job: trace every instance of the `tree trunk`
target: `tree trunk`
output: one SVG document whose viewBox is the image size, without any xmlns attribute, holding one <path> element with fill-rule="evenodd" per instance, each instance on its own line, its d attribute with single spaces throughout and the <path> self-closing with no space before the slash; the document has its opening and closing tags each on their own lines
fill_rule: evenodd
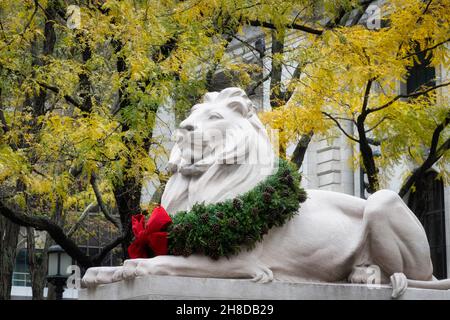
<svg viewBox="0 0 450 320">
<path fill-rule="evenodd" d="M 1 235 L 0 244 L 0 300 L 9 300 L 11 296 L 12 279 L 16 256 L 16 247 L 17 245 L 20 227 L 16 224 L 10 221 L 6 218 L 0 215 L 0 237 Z"/>
<path fill-rule="evenodd" d="M 297 167 L 299 170 L 302 165 L 307 149 L 312 138 L 314 133 L 312 131 L 308 134 L 303 134 L 297 144 L 292 156 L 292 161 Z"/>
<path fill-rule="evenodd" d="M 286 102 L 283 96 L 283 92 L 281 86 L 282 75 L 283 65 L 283 61 L 280 60 L 284 52 L 284 35 L 285 37 L 284 29 L 276 32 L 272 31 L 272 56 L 278 56 L 278 58 L 272 58 L 271 74 L 272 74 L 270 85 L 270 104 L 273 109 L 279 107 Z"/>
<path fill-rule="evenodd" d="M 56 300 L 55 286 L 50 283 L 48 283 L 48 287 L 47 300 Z"/>
<path fill-rule="evenodd" d="M 35 237 L 35 232 L 33 228 L 29 227 L 27 229 L 27 241 L 28 261 L 32 284 L 32 300 L 44 300 L 44 289 L 46 281 L 47 270 L 48 256 L 48 249 L 50 245 L 50 238 L 47 234 L 43 249 L 41 251 L 37 251 Z"/>
</svg>

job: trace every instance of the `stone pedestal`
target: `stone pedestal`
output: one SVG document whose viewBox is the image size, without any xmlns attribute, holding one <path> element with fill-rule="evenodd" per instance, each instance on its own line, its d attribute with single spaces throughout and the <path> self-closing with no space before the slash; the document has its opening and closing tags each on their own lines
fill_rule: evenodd
<svg viewBox="0 0 450 320">
<path fill-rule="evenodd" d="M 99 286 L 95 288 L 83 289 L 79 291 L 79 300 L 130 300 L 137 299 L 148 300 L 171 299 L 177 300 L 182 299 L 224 299 L 228 300 L 245 299 L 262 300 L 266 299 L 281 300 L 390 300 L 392 291 L 391 286 L 383 285 L 378 288 L 370 288 L 366 285 L 326 283 L 313 283 L 309 282 L 301 283 L 275 282 L 264 284 L 253 283 L 249 280 L 220 279 L 148 275 L 144 277 Z M 411 300 L 425 300 L 450 299 L 450 290 L 431 290 L 408 288 L 406 292 L 400 299 Z"/>
</svg>

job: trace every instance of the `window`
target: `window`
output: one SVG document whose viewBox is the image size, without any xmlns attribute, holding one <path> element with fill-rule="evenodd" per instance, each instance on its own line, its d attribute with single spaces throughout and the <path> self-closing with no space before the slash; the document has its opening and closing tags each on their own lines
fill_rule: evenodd
<svg viewBox="0 0 450 320">
<path fill-rule="evenodd" d="M 430 87 L 436 85 L 435 81 L 436 75 L 435 68 L 432 66 L 430 66 L 431 56 L 427 56 L 426 53 L 422 52 L 417 54 L 418 62 L 415 62 L 413 66 L 409 70 L 409 76 L 407 80 L 406 87 L 407 95 L 416 91 L 422 86 L 426 86 Z"/>
<path fill-rule="evenodd" d="M 29 272 L 28 261 L 28 257 L 27 250 L 25 249 L 20 249 L 17 253 L 16 258 L 16 262 L 14 267 L 12 285 L 15 286 L 26 286 L 30 287 L 31 285 L 31 276 Z"/>
<path fill-rule="evenodd" d="M 427 236 L 430 247 L 431 257 L 434 269 L 433 274 L 439 279 L 447 278 L 446 249 L 445 226 L 444 193 L 444 188 L 442 180 L 437 178 L 438 174 L 434 171 L 430 171 L 425 176 L 417 187 L 416 192 L 411 194 L 408 201 L 408 205 L 417 216 L 423 225 Z"/>
</svg>

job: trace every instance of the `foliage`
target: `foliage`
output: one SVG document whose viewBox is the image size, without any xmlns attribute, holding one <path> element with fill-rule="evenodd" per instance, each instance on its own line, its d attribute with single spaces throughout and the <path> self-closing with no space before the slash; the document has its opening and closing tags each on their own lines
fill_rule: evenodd
<svg viewBox="0 0 450 320">
<path fill-rule="evenodd" d="M 381 169 L 385 179 L 389 178 L 389 171 L 401 163 L 414 164 L 413 169 L 421 166 L 429 155 L 433 134 L 440 123 L 445 125 L 439 137 L 438 148 L 442 146 L 438 164 L 441 175 L 448 184 L 450 180 L 448 162 L 449 158 L 448 145 L 450 131 L 447 125 L 449 116 L 449 95 L 446 86 L 450 84 L 445 78 L 445 70 L 449 70 L 450 52 L 445 44 L 449 42 L 450 16 L 450 3 L 446 1 L 394 0 L 385 2 L 380 9 L 382 15 L 381 28 L 374 30 L 363 24 L 336 27 L 323 32 L 320 36 L 311 34 L 288 54 L 301 66 L 301 76 L 284 84 L 294 88 L 295 92 L 286 104 L 264 115 L 265 122 L 281 131 L 280 142 L 286 145 L 297 142 L 300 136 L 311 132 L 329 137 L 336 136 L 336 131 L 343 131 L 349 142 L 355 146 L 356 159 L 373 179 L 369 181 L 374 190 L 378 189 Z M 406 82 L 413 66 L 419 63 L 418 55 L 423 55 L 437 71 L 436 84 L 428 83 L 412 92 L 399 92 Z M 381 156 L 374 157 L 377 148 L 381 148 Z"/>
<path fill-rule="evenodd" d="M 73 30 L 67 26 L 67 2 L 60 0 L 7 0 L 0 3 L 0 202 L 1 213 L 24 225 L 52 230 L 55 240 L 87 266 L 91 264 L 68 238 L 67 233 L 83 219 L 83 210 L 95 202 L 99 205 L 106 221 L 113 223 L 120 237 L 110 245 L 127 244 L 131 240 L 130 216 L 139 211 L 141 189 L 145 179 L 167 180 L 167 175 L 156 163 L 167 154 L 165 142 L 153 135 L 161 107 L 173 112 L 179 122 L 187 111 L 207 90 L 213 90 L 212 76 L 217 70 L 233 76 L 233 85 L 254 88 L 270 80 L 272 112 L 262 117 L 281 132 L 280 143 L 285 146 L 310 133 L 333 136 L 337 122 L 351 123 L 361 121 L 363 134 L 349 135 L 350 142 L 365 146 L 364 135 L 381 145 L 382 156 L 374 159 L 371 144 L 367 152 L 361 151 L 363 166 L 375 176 L 379 167 L 386 171 L 405 159 L 413 159 L 418 166 L 435 149 L 443 177 L 448 177 L 446 144 L 449 133 L 446 124 L 439 133 L 436 148 L 430 148 L 430 140 L 437 124 L 446 123 L 449 97 L 441 94 L 432 101 L 432 95 L 405 100 L 397 95 L 397 79 L 405 80 L 416 59 L 415 50 L 431 53 L 431 65 L 447 67 L 449 57 L 444 45 L 448 40 L 450 5 L 445 1 L 393 0 L 386 3 L 385 28 L 369 30 L 363 25 L 340 26 L 339 21 L 364 5 L 357 0 L 285 1 L 215 0 L 209 1 L 145 0 L 99 0 L 77 1 L 81 14 L 81 24 Z M 281 48 L 259 52 L 260 57 L 271 61 L 273 71 L 261 81 L 251 76 L 268 66 L 235 58 L 228 50 L 231 43 L 244 34 L 248 26 L 259 27 Z M 292 65 L 298 72 L 286 80 L 274 71 Z M 303 39 L 291 47 L 283 46 L 287 38 Z M 81 236 L 81 229 L 75 229 L 74 237 Z"/>
<path fill-rule="evenodd" d="M 80 213 L 91 203 L 102 203 L 107 221 L 112 212 L 120 215 L 122 237 L 129 234 L 129 217 L 140 204 L 140 192 L 144 179 L 167 179 L 165 173 L 158 170 L 156 160 L 167 153 L 161 139 L 153 139 L 157 110 L 175 99 L 174 110 L 180 112 L 191 107 L 196 98 L 206 92 L 205 85 L 206 72 L 224 53 L 224 42 L 219 31 L 223 25 L 213 17 L 217 2 L 198 7 L 176 1 L 79 1 L 81 16 L 79 28 L 70 29 L 66 20 L 66 4 L 60 0 L 25 1 L 3 1 L 0 5 L 0 119 L 0 189 L 4 201 L 29 215 L 51 218 L 69 230 L 85 217 Z M 83 237 L 83 228 L 75 228 L 74 238 Z M 94 183 L 98 187 L 101 198 L 94 191 Z"/>
<path fill-rule="evenodd" d="M 224 256 L 228 257 L 241 251 L 243 247 L 249 249 L 254 247 L 273 226 L 281 226 L 292 218 L 298 211 L 301 202 L 306 201 L 306 193 L 300 186 L 300 177 L 296 169 L 284 160 L 280 160 L 278 169 L 276 173 L 268 177 L 251 190 L 233 199 L 213 204 L 195 204 L 191 210 L 178 212 L 173 217 L 173 223 L 169 228 L 169 252 L 174 255 L 182 255 L 187 256 L 194 253 L 202 253 L 214 259 Z"/>
</svg>

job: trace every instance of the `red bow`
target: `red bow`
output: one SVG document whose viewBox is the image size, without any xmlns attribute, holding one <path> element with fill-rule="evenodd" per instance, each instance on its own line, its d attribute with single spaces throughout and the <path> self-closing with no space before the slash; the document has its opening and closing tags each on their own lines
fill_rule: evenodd
<svg viewBox="0 0 450 320">
<path fill-rule="evenodd" d="M 128 248 L 128 254 L 131 259 L 140 258 L 148 258 L 148 247 L 152 250 L 155 255 L 166 255 L 168 252 L 168 243 L 167 232 L 163 230 L 173 222 L 163 207 L 159 206 L 153 210 L 151 216 L 145 225 L 145 215 L 139 214 L 132 216 L 132 230 L 135 236 L 135 239 Z"/>
</svg>

